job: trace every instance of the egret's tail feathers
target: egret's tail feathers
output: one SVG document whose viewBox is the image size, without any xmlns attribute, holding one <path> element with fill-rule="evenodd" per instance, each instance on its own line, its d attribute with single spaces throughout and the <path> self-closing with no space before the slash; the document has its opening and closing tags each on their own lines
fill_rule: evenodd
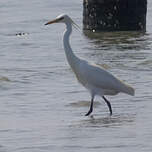
<svg viewBox="0 0 152 152">
<path fill-rule="evenodd" d="M 123 91 L 126 93 L 133 96 L 135 95 L 135 91 L 134 88 L 130 87 L 132 86 L 126 85 L 126 89 Z"/>
</svg>

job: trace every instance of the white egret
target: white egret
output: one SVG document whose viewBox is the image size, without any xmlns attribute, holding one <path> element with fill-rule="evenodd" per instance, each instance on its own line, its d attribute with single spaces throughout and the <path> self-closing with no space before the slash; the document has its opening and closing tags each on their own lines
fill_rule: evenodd
<svg viewBox="0 0 152 152">
<path fill-rule="evenodd" d="M 78 80 L 86 89 L 88 89 L 91 94 L 91 102 L 89 111 L 87 112 L 85 116 L 88 116 L 93 111 L 93 107 L 94 97 L 97 95 L 101 96 L 103 98 L 107 105 L 109 109 L 110 113 L 111 116 L 112 114 L 112 108 L 110 103 L 105 97 L 105 95 L 115 95 L 119 93 L 120 92 L 128 94 L 133 96 L 134 94 L 134 89 L 130 86 L 127 84 L 126 84 L 114 76 L 110 73 L 106 71 L 106 70 L 95 64 L 93 64 L 89 62 L 79 58 L 74 54 L 72 50 L 69 42 L 69 38 L 72 32 L 72 25 L 76 27 L 78 27 L 78 25 L 74 23 L 72 19 L 67 15 L 61 14 L 63 15 L 60 15 L 53 20 L 46 23 L 45 25 L 51 24 L 54 23 L 65 23 L 66 27 L 66 29 L 64 33 L 63 41 L 65 53 L 69 64 L 70 65 Z"/>
</svg>

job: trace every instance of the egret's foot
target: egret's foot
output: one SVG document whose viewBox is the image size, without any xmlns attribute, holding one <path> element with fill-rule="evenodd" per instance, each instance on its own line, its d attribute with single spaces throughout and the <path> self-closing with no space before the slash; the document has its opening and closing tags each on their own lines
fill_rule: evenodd
<svg viewBox="0 0 152 152">
<path fill-rule="evenodd" d="M 90 109 L 86 115 L 85 113 L 85 116 L 89 116 L 92 112 L 92 109 Z"/>
</svg>

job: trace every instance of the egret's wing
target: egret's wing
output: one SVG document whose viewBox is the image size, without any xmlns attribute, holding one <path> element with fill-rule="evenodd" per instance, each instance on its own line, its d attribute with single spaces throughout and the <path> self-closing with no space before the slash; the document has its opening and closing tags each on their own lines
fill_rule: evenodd
<svg viewBox="0 0 152 152">
<path fill-rule="evenodd" d="M 118 80 L 111 74 L 102 68 L 94 64 L 95 65 L 88 63 L 86 63 L 85 66 L 83 73 L 85 76 L 88 82 L 89 83 L 90 83 L 95 86 L 100 87 L 104 89 L 116 89 L 118 85 L 117 82 L 118 84 Z"/>
<path fill-rule="evenodd" d="M 120 92 L 126 92 L 126 88 L 127 90 L 129 86 L 114 76 L 112 74 L 108 72 L 104 69 L 97 65 L 88 63 L 89 62 L 84 61 L 82 63 L 81 61 L 80 70 L 81 75 L 80 73 L 80 75 L 84 81 L 89 84 L 94 86 L 97 87 L 108 90 L 114 90 Z"/>
</svg>

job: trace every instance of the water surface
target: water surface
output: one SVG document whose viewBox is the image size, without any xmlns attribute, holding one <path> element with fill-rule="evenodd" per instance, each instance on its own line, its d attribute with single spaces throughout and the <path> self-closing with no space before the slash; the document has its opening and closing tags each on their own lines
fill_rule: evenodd
<svg viewBox="0 0 152 152">
<path fill-rule="evenodd" d="M 148 0 L 147 33 L 131 32 L 119 32 L 83 33 L 74 30 L 71 39 L 71 44 L 74 51 L 78 56 L 94 62 L 100 65 L 104 65 L 106 69 L 130 84 L 135 88 L 136 92 L 135 98 L 124 94 L 120 94 L 116 96 L 107 97 L 111 102 L 113 109 L 113 116 L 110 117 L 107 107 L 102 99 L 97 96 L 94 110 L 92 118 L 83 116 L 88 110 L 90 102 L 90 95 L 76 80 L 66 60 L 62 44 L 62 38 L 64 27 L 62 24 L 55 24 L 51 26 L 43 26 L 47 21 L 54 18 L 61 13 L 68 13 L 73 19 L 78 24 L 82 27 L 82 1 L 70 1 L 64 2 L 60 0 L 45 0 L 41 1 L 29 0 L 25 1 L 13 0 L 1 0 L 0 13 L 1 18 L 0 27 L 0 97 L 0 152 L 40 152 L 61 151 L 69 152 L 73 151 L 88 152 L 100 151 L 109 152 L 125 152 L 129 151 L 147 152 L 151 152 L 152 148 L 151 139 L 152 141 L 152 123 L 151 119 L 152 99 L 151 91 L 152 81 L 152 50 L 152 2 Z"/>
</svg>

